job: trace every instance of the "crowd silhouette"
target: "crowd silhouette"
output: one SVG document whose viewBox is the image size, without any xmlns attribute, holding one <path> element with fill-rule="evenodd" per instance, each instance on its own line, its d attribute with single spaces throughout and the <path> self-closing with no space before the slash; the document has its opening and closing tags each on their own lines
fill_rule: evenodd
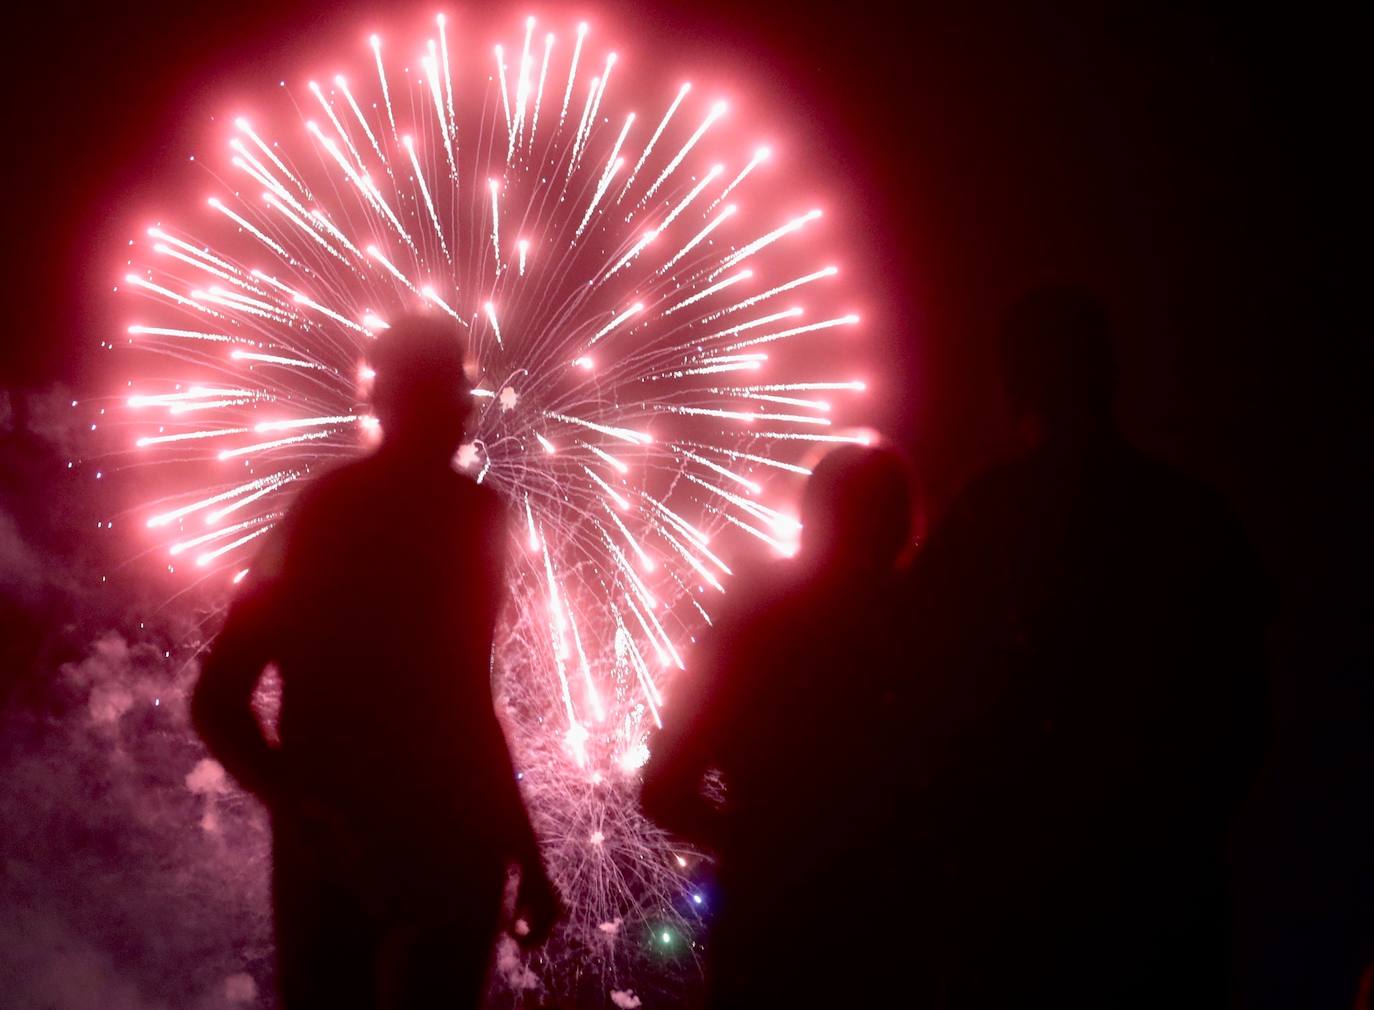
<svg viewBox="0 0 1374 1010">
<path fill-rule="evenodd" d="M 799 554 L 740 579 L 673 690 L 644 775 L 643 806 L 663 827 L 714 851 L 721 865 L 707 972 L 711 1007 L 1213 1007 L 1226 1005 L 1227 915 L 1224 862 L 1228 822 L 1264 748 L 1263 580 L 1237 526 L 1214 494 L 1129 447 L 1111 424 L 1114 370 L 1107 314 L 1088 292 L 1056 287 L 1032 292 L 1009 312 L 1001 348 L 1005 385 L 1024 439 L 1020 455 L 973 481 L 919 545 L 913 544 L 911 479 L 902 456 L 887 447 L 843 447 L 820 459 L 803 494 Z M 520 938 L 537 944 L 559 916 L 560 900 L 545 874 L 490 695 L 489 648 L 502 597 L 503 518 L 494 497 L 450 467 L 471 403 L 457 339 L 437 320 L 400 320 L 377 344 L 375 406 L 386 437 L 376 454 L 315 480 L 242 589 L 199 681 L 192 712 L 212 752 L 272 813 L 280 985 L 287 1008 L 473 1006 L 480 1003 L 509 863 L 518 866 Z M 269 663 L 283 680 L 279 745 L 267 742 L 251 711 L 251 693 Z"/>
</svg>

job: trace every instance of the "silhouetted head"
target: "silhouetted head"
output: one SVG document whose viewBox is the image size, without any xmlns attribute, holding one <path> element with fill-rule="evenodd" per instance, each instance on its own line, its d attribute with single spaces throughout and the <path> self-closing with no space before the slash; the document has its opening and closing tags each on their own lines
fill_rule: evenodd
<svg viewBox="0 0 1374 1010">
<path fill-rule="evenodd" d="M 801 502 L 801 556 L 815 563 L 861 568 L 884 568 L 892 565 L 906 546 L 911 532 L 911 496 L 906 465 L 900 456 L 889 449 L 847 445 L 824 455 L 805 486 Z"/>
<path fill-rule="evenodd" d="M 1006 318 L 1002 331 L 1001 360 L 1005 388 L 1019 422 L 1037 441 L 1071 439 L 1108 429 L 1111 424 L 1111 407 L 1115 389 L 1115 365 L 1107 312 L 1095 296 L 1085 290 L 1072 287 L 1043 287 L 1030 292 L 1014 304 Z"/>
<path fill-rule="evenodd" d="M 465 424 L 472 410 L 471 385 L 465 374 L 462 336 L 454 324 L 438 316 L 416 315 L 400 318 L 380 334 L 369 356 L 374 373 L 372 401 L 388 448 L 419 456 L 449 459 L 462 441 Z"/>
</svg>

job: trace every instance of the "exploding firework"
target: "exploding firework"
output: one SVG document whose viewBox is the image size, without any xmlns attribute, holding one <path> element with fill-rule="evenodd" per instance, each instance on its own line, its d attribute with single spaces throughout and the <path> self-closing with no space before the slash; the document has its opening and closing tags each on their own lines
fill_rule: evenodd
<svg viewBox="0 0 1374 1010">
<path fill-rule="evenodd" d="M 812 244 L 823 213 L 780 184 L 768 147 L 745 141 L 726 101 L 683 82 L 641 84 L 619 98 L 617 53 L 594 51 L 586 24 L 560 38 L 527 20 L 513 45 L 459 49 L 442 15 L 428 38 L 394 56 L 392 44 L 372 35 L 349 73 L 280 87 L 291 116 L 239 116 L 201 165 L 216 177 L 206 203 L 136 237 L 121 289 L 138 300 L 125 345 L 136 364 L 125 399 L 139 464 L 154 464 L 160 496 L 139 511 L 168 565 L 222 585 L 239 580 L 310 472 L 359 452 L 379 436 L 366 408 L 369 346 L 394 317 L 422 306 L 450 317 L 474 367 L 476 421 L 454 464 L 501 492 L 510 509 L 510 601 L 494 655 L 497 689 L 531 807 L 572 914 L 539 964 L 541 985 L 566 990 L 593 975 L 602 991 L 632 985 L 645 955 L 690 964 L 704 896 L 692 878 L 699 858 L 672 847 L 635 809 L 635 779 L 691 641 L 726 592 L 733 560 L 752 548 L 790 554 L 800 528 L 789 506 L 817 448 L 866 438 L 833 422 L 832 399 L 863 391 L 845 344 L 858 317 L 845 307 L 837 270 Z"/>
</svg>

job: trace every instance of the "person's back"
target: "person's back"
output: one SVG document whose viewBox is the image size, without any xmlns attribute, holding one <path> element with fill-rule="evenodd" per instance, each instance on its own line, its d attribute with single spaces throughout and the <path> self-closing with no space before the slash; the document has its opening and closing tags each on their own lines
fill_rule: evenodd
<svg viewBox="0 0 1374 1010">
<path fill-rule="evenodd" d="M 667 827 L 715 844 L 721 856 L 720 889 L 710 943 L 712 1006 L 843 1005 L 852 984 L 852 970 L 830 950 L 831 931 L 873 918 L 872 893 L 885 809 L 879 791 L 885 725 L 883 697 L 888 673 L 884 616 L 896 573 L 894 559 L 905 542 L 909 510 L 900 463 L 884 453 L 843 449 L 820 462 L 804 500 L 802 554 L 730 587 L 735 608 L 719 620 L 687 673 L 689 688 L 669 699 L 667 732 L 655 743 L 644 786 L 645 809 Z M 721 771 L 725 798 L 718 823 L 699 805 L 698 782 L 708 767 Z"/>
<path fill-rule="evenodd" d="M 375 453 L 312 481 L 254 566 L 214 646 L 193 698 L 193 717 L 212 752 L 236 779 L 268 804 L 273 824 L 273 889 L 280 987 L 287 1008 L 476 1006 L 503 901 L 507 862 L 518 862 L 535 938 L 547 929 L 558 904 L 543 870 L 490 693 L 490 649 L 501 601 L 505 532 L 501 509 L 492 494 L 452 469 L 451 460 L 471 405 L 457 333 L 428 317 L 399 320 L 373 350 L 378 382 L 373 396 L 385 440 Z M 254 685 L 269 662 L 278 668 L 282 692 L 277 747 L 265 741 L 249 707 Z"/>
<path fill-rule="evenodd" d="M 950 1008 L 1016 1005 L 1097 1006 L 1215 1006 L 1223 1002 L 1226 963 L 1223 849 L 1226 824 L 1257 753 L 1262 697 L 1257 574 L 1237 526 L 1209 491 L 1132 450 L 1112 430 L 1105 322 L 1091 300 L 1072 291 L 1033 295 L 1012 319 L 1006 365 L 1011 396 L 1033 429 L 1029 453 L 975 481 L 929 538 L 913 570 L 913 609 L 926 633 L 916 648 L 932 678 L 917 707 L 925 720 L 919 773 L 932 783 L 923 807 L 938 840 L 936 865 L 949 918 L 946 999 Z"/>
<path fill-rule="evenodd" d="M 416 791 L 454 805 L 475 802 L 482 780 L 465 778 L 465 772 L 501 738 L 490 700 L 489 658 L 502 570 L 504 521 L 494 495 L 453 471 L 418 472 L 381 452 L 321 477 L 302 497 L 293 513 L 276 605 L 283 632 L 278 666 L 283 688 L 279 735 L 296 768 L 338 805 L 365 808 L 372 804 L 415 805 Z M 409 788 L 395 788 L 400 775 Z"/>
</svg>

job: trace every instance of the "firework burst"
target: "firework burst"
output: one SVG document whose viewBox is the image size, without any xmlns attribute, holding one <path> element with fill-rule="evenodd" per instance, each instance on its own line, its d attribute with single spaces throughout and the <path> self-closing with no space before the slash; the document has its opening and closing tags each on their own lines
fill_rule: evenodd
<svg viewBox="0 0 1374 1010">
<path fill-rule="evenodd" d="M 635 778 L 691 641 L 727 588 L 733 558 L 752 548 L 789 554 L 800 529 L 789 506 L 816 447 L 866 438 L 833 422 L 832 400 L 861 392 L 845 343 L 858 317 L 843 304 L 837 268 L 814 250 L 823 212 L 781 187 L 768 147 L 745 141 L 726 101 L 681 82 L 616 87 L 628 78 L 615 52 L 596 51 L 585 24 L 565 36 L 540 32 L 531 17 L 510 45 L 466 46 L 441 15 L 428 37 L 402 49 L 373 35 L 346 73 L 281 86 L 290 115 L 238 116 L 204 166 L 216 179 L 203 206 L 137 236 L 121 290 L 135 297 L 126 345 L 137 362 L 124 403 L 139 464 L 153 464 L 173 491 L 145 504 L 139 517 L 172 568 L 236 582 L 309 473 L 362 450 L 379 435 L 366 407 L 369 346 L 394 317 L 421 306 L 449 317 L 473 364 L 476 423 L 455 464 L 501 492 L 510 508 L 510 603 L 493 662 L 527 796 L 573 914 L 540 962 L 543 985 L 566 989 L 595 974 L 601 987 L 630 984 L 645 952 L 679 944 L 688 963 L 703 897 L 692 877 L 698 857 L 675 849 L 635 809 Z"/>
</svg>

